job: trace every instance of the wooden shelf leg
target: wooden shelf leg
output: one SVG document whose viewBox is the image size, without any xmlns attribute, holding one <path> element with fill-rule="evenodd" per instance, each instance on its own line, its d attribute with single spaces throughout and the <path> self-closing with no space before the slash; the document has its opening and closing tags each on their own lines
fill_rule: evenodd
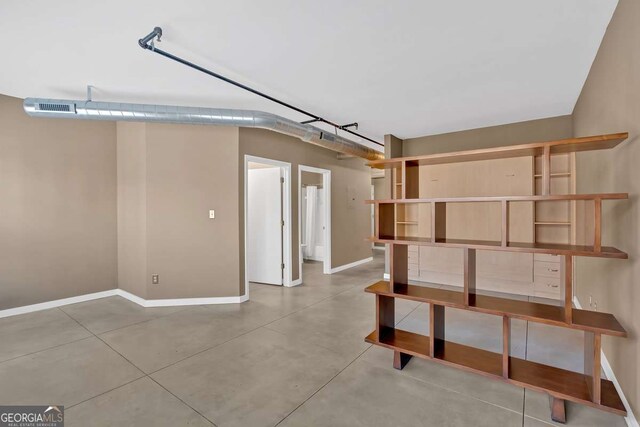
<svg viewBox="0 0 640 427">
<path fill-rule="evenodd" d="M 389 244 L 390 256 L 390 284 L 392 292 L 397 292 L 408 285 L 408 245 L 393 244 Z"/>
<path fill-rule="evenodd" d="M 430 356 L 433 358 L 442 353 L 444 349 L 445 335 L 445 306 L 430 304 Z"/>
<path fill-rule="evenodd" d="M 551 419 L 556 422 L 561 423 L 566 423 L 566 417 L 565 400 L 553 396 L 549 396 L 550 401 L 551 415 Z"/>
<path fill-rule="evenodd" d="M 395 369 L 402 370 L 406 365 L 412 357 L 411 355 L 397 351 L 394 351 L 394 357 L 393 366 Z"/>
<path fill-rule="evenodd" d="M 464 282 L 463 284 L 464 302 L 466 306 L 473 305 L 476 291 L 476 249 L 464 248 Z"/>
<path fill-rule="evenodd" d="M 510 371 L 510 358 L 511 342 L 511 320 L 508 316 L 503 316 L 503 342 L 502 365 L 502 372 L 503 378 L 508 379 Z"/>
<path fill-rule="evenodd" d="M 585 331 L 584 354 L 584 372 L 587 377 L 587 383 L 592 401 L 597 404 L 601 404 L 601 334 L 587 331 Z"/>
<path fill-rule="evenodd" d="M 568 324 L 572 324 L 573 304 L 572 302 L 573 298 L 573 257 L 570 255 L 565 255 L 564 274 L 564 304 L 565 320 Z"/>
</svg>

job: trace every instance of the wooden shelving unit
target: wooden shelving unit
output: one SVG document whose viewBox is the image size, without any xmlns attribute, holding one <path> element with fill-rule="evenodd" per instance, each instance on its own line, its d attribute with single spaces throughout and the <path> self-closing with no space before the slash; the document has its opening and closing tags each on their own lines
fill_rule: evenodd
<svg viewBox="0 0 640 427">
<path fill-rule="evenodd" d="M 367 201 L 374 205 L 375 231 L 372 241 L 389 244 L 390 281 L 377 282 L 365 290 L 376 295 L 376 330 L 365 338 L 367 342 L 394 350 L 394 367 L 401 370 L 413 355 L 549 394 L 552 420 L 562 422 L 566 421 L 564 401 L 568 400 L 622 415 L 627 414 L 613 382 L 600 378 L 601 335 L 626 337 L 626 331 L 612 314 L 573 309 L 573 257 L 580 256 L 626 259 L 628 254 L 615 248 L 602 245 L 602 202 L 608 200 L 623 200 L 629 198 L 627 193 L 597 194 L 551 194 L 551 178 L 571 176 L 569 172 L 551 172 L 551 155 L 612 148 L 627 138 L 627 133 L 615 134 L 442 154 L 372 161 L 370 167 L 391 169 L 393 199 Z M 541 181 L 541 195 L 439 198 L 419 198 L 420 166 L 514 157 L 541 156 L 541 173 L 533 176 Z M 548 270 L 562 275 L 564 302 L 562 306 L 484 295 L 476 292 L 476 250 L 520 252 L 564 256 L 562 270 L 550 266 Z M 593 239 L 591 245 L 578 245 L 566 243 L 514 242 L 510 239 L 510 205 L 519 202 L 577 202 L 593 203 Z M 511 318 L 584 331 L 585 372 L 578 373 L 513 357 L 510 352 Z M 464 278 L 462 292 L 408 284 L 409 245 L 437 246 L 463 249 Z M 445 314 L 446 308 L 459 309 L 502 317 L 503 350 L 500 354 L 446 341 Z M 488 202 L 500 204 L 499 234 L 495 240 L 481 240 L 447 237 L 447 206 L 451 204 Z M 430 332 L 428 336 L 395 328 L 395 298 L 411 300 L 430 304 Z M 430 209 L 428 225 L 415 220 L 417 209 Z M 568 226 L 570 221 L 534 221 L 534 226 Z M 429 236 L 422 236 L 415 231 L 419 228 L 429 231 Z"/>
</svg>

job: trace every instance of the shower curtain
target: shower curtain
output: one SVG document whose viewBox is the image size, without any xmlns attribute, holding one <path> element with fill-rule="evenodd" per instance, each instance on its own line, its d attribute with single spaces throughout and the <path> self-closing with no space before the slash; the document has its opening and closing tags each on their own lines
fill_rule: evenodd
<svg viewBox="0 0 640 427">
<path fill-rule="evenodd" d="M 306 186 L 306 193 L 305 220 L 304 241 L 305 245 L 303 249 L 303 257 L 309 259 L 315 259 L 316 245 L 317 237 L 316 233 L 317 209 L 317 204 L 318 190 L 316 186 Z"/>
</svg>

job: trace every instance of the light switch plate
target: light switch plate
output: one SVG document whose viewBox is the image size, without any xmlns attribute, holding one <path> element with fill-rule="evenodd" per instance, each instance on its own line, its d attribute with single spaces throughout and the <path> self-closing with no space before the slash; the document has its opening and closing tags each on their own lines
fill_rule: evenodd
<svg viewBox="0 0 640 427">
<path fill-rule="evenodd" d="M 209 218 L 211 219 L 215 219 L 215 210 L 209 210 Z"/>
</svg>

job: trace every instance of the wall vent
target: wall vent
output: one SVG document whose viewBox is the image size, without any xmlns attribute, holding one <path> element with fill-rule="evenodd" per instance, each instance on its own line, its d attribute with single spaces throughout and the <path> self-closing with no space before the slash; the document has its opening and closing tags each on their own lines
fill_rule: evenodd
<svg viewBox="0 0 640 427">
<path fill-rule="evenodd" d="M 75 114 L 76 112 L 75 108 L 75 104 L 69 103 L 64 104 L 62 103 L 38 103 L 38 111 L 44 111 L 64 113 L 71 113 Z"/>
</svg>

